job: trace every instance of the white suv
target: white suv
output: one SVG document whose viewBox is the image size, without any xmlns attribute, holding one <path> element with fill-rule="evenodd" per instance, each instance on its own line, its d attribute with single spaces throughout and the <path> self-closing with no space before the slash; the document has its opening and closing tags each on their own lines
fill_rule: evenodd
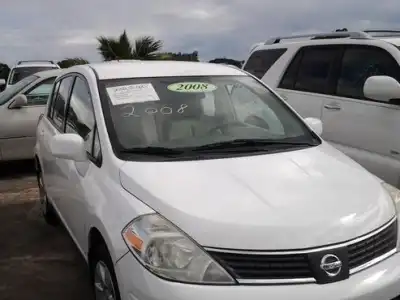
<svg viewBox="0 0 400 300">
<path fill-rule="evenodd" d="M 15 84 L 21 80 L 29 76 L 38 72 L 57 69 L 61 69 L 58 65 L 52 61 L 42 60 L 35 60 L 33 61 L 19 61 L 16 65 L 11 68 L 7 81 L 1 80 L 0 85 L 6 85 L 6 89 L 7 88 Z"/>
<path fill-rule="evenodd" d="M 313 117 L 322 119 L 324 126 L 323 138 L 360 163 L 369 170 L 392 185 L 400 186 L 400 75 L 400 31 L 386 30 L 368 30 L 357 32 L 337 32 L 273 38 L 264 43 L 259 43 L 253 46 L 249 57 L 244 65 L 243 69 L 254 75 L 272 87 L 303 117 Z"/>
</svg>

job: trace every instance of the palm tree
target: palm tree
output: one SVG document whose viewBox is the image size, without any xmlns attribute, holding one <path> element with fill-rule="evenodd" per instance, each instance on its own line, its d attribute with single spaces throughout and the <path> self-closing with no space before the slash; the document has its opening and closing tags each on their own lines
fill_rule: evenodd
<svg viewBox="0 0 400 300">
<path fill-rule="evenodd" d="M 87 64 L 90 62 L 85 59 L 80 57 L 76 57 L 72 58 L 66 58 L 62 60 L 57 63 L 61 68 L 67 68 L 76 65 L 80 65 Z"/>
<path fill-rule="evenodd" d="M 122 34 L 117 38 L 101 36 L 97 38 L 99 44 L 97 49 L 105 61 L 111 60 L 124 59 L 129 59 L 150 60 L 157 59 L 159 53 L 156 53 L 162 49 L 163 43 L 161 40 L 155 40 L 155 38 L 151 36 L 143 36 L 138 38 L 132 43 L 129 39 L 125 30 L 124 30 Z"/>
</svg>

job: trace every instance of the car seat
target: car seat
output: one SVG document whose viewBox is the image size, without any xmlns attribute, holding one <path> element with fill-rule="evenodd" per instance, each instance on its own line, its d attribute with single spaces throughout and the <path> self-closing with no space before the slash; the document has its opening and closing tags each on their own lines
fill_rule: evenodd
<svg viewBox="0 0 400 300">
<path fill-rule="evenodd" d="M 190 93 L 175 93 L 178 94 L 172 98 L 173 104 L 169 105 L 173 110 L 173 114 L 166 116 L 166 117 L 163 123 L 163 132 L 164 140 L 168 141 L 207 134 L 208 128 L 206 121 L 204 119 L 204 111 L 202 106 L 201 99 L 204 98 L 204 93 L 188 94 Z M 186 106 L 180 114 L 178 111 L 183 105 Z"/>
</svg>

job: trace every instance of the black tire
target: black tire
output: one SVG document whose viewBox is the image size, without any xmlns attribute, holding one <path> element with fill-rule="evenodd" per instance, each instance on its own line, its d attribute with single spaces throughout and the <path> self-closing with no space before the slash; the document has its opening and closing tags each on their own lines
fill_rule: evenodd
<svg viewBox="0 0 400 300">
<path fill-rule="evenodd" d="M 121 300 L 117 281 L 116 276 L 111 257 L 105 244 L 101 243 L 94 246 L 94 249 L 90 251 L 89 264 L 91 280 L 92 289 L 94 294 L 95 300 L 99 299 L 96 295 L 96 269 L 99 264 L 106 268 L 109 273 L 112 284 L 112 288 L 114 300 Z M 111 290 L 109 286 L 107 290 Z"/>
<path fill-rule="evenodd" d="M 39 166 L 37 166 L 37 179 L 39 190 L 39 199 L 40 203 L 41 213 L 46 223 L 50 225 L 55 227 L 59 225 L 60 224 L 60 220 L 54 208 L 50 202 L 48 200 L 47 194 L 44 186 L 43 181 L 42 173 Z"/>
</svg>

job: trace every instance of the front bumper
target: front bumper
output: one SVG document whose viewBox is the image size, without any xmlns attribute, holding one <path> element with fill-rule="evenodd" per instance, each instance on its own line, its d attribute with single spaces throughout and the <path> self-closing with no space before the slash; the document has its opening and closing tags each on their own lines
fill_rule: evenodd
<svg viewBox="0 0 400 300">
<path fill-rule="evenodd" d="M 288 299 L 327 300 L 400 300 L 400 253 L 395 254 L 374 266 L 353 275 L 349 279 L 334 283 L 322 285 L 314 284 L 284 285 L 273 285 L 253 286 L 247 285 L 219 286 L 182 284 L 163 280 L 152 274 L 139 264 L 132 254 L 128 253 L 115 266 L 122 300 L 214 300 L 228 299 L 233 300 L 241 300 L 245 299 L 254 300 L 284 300 Z"/>
</svg>

